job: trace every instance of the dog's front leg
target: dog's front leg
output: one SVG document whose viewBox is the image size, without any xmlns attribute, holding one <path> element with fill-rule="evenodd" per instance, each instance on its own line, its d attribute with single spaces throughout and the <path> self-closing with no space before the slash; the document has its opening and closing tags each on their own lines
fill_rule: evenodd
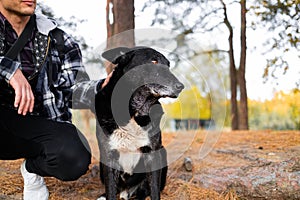
<svg viewBox="0 0 300 200">
<path fill-rule="evenodd" d="M 159 200 L 160 198 L 160 171 L 162 170 L 157 170 L 150 172 L 149 175 L 150 190 L 150 194 L 151 200 Z"/>
<path fill-rule="evenodd" d="M 117 160 L 119 155 L 118 155 L 117 151 L 112 151 L 108 153 L 109 155 L 107 158 L 107 164 L 105 167 L 104 173 L 105 179 L 106 198 L 106 200 L 117 200 L 118 188 L 117 184 L 118 186 L 119 174 Z"/>
<path fill-rule="evenodd" d="M 151 200 L 159 200 L 160 198 L 160 184 L 161 170 L 159 166 L 160 166 L 160 159 L 157 159 L 161 156 L 157 156 L 157 152 L 151 152 L 153 153 L 149 153 L 146 157 L 146 163 L 148 174 L 148 182 L 150 185 L 150 194 Z"/>
<path fill-rule="evenodd" d="M 106 200 L 116 200 L 117 198 L 117 184 L 116 180 L 117 180 L 116 174 L 118 173 L 114 172 L 117 170 L 105 165 L 104 175 L 105 173 L 105 193 L 106 191 L 105 197 L 106 195 Z"/>
</svg>

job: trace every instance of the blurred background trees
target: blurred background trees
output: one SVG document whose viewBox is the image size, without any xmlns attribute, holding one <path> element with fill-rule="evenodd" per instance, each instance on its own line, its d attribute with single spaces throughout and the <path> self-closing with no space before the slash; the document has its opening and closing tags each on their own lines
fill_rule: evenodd
<svg viewBox="0 0 300 200">
<path fill-rule="evenodd" d="M 275 93 L 273 99 L 263 101 L 249 100 L 249 119 L 250 127 L 255 130 L 263 129 L 282 130 L 293 129 L 300 130 L 300 91 L 298 88 L 287 93 L 280 91 Z"/>
<path fill-rule="evenodd" d="M 264 27 L 269 31 L 270 35 L 265 42 L 266 50 L 265 54 L 267 59 L 267 64 L 265 68 L 265 72 L 263 76 L 267 79 L 268 78 L 277 78 L 276 72 L 279 71 L 284 75 L 290 66 L 285 55 L 286 53 L 292 51 L 299 51 L 300 45 L 300 28 L 299 24 L 300 18 L 300 0 L 288 0 L 264 1 L 254 0 L 249 9 L 254 17 L 252 23 L 252 27 L 253 29 Z"/>
<path fill-rule="evenodd" d="M 267 64 L 265 67 L 265 72 L 262 76 L 266 78 L 270 76 L 275 77 L 274 72 L 283 69 L 283 74 L 289 67 L 289 63 L 285 60 L 284 53 L 293 49 L 299 50 L 300 35 L 299 34 L 300 2 L 296 0 L 282 1 L 284 0 L 270 1 L 242 0 L 238 1 L 208 0 L 183 0 L 179 1 L 169 0 L 152 0 L 145 3 L 145 8 L 155 6 L 156 10 L 153 24 L 157 23 L 167 25 L 171 25 L 173 29 L 179 31 L 181 38 L 180 42 L 182 47 L 187 37 L 192 35 L 196 38 L 199 37 L 199 33 L 208 34 L 222 34 L 222 30 L 227 27 L 227 35 L 228 44 L 225 50 L 220 48 L 216 41 L 216 49 L 207 51 L 217 54 L 224 53 L 228 55 L 225 58 L 228 64 L 230 85 L 230 116 L 231 128 L 234 130 L 249 128 L 248 111 L 248 101 L 245 75 L 246 70 L 247 41 L 246 29 L 254 29 L 260 26 L 267 27 L 271 34 L 265 41 L 265 45 L 268 50 L 267 53 L 272 57 L 267 58 Z M 230 12 L 228 7 L 239 6 L 240 13 L 234 13 L 234 18 L 230 17 Z M 239 46 L 233 44 L 238 42 L 235 35 L 239 36 Z M 236 51 L 241 51 L 238 57 Z M 252 20 L 245 20 L 249 17 Z M 237 57 L 239 60 L 239 65 L 237 62 Z"/>
<path fill-rule="evenodd" d="M 135 26 L 134 19 L 134 0 L 107 0 L 106 7 L 106 15 L 107 43 L 106 48 L 109 49 L 114 48 L 120 46 L 132 47 L 135 45 L 134 30 Z M 113 65 L 109 64 L 106 64 L 106 70 L 109 74 L 113 69 Z"/>
<path fill-rule="evenodd" d="M 247 54 L 256 50 L 258 46 L 263 46 L 266 66 L 255 66 L 265 69 L 261 76 L 266 81 L 275 80 L 279 76 L 284 75 L 292 67 L 287 54 L 292 52 L 300 58 L 299 51 L 300 32 L 299 34 L 300 0 L 273 0 L 269 1 L 247 0 L 163 0 L 125 1 L 107 0 L 106 8 L 107 16 L 106 20 L 108 41 L 107 48 L 111 47 L 109 43 L 114 40 L 114 36 L 123 31 L 134 29 L 136 17 L 143 18 L 150 17 L 143 14 L 152 9 L 152 26 L 164 27 L 171 30 L 175 33 L 166 41 L 159 41 L 167 46 L 172 41 L 177 45 L 167 54 L 174 66 L 172 70 L 185 77 L 188 82 L 185 90 L 179 100 L 190 99 L 191 91 L 199 100 L 197 108 L 194 101 L 187 101 L 185 105 L 186 115 L 190 109 L 191 117 L 197 116 L 201 118 L 208 113 L 217 120 L 223 118 L 220 111 L 225 107 L 230 111 L 225 118 L 225 125 L 230 127 L 234 130 L 239 129 L 299 129 L 299 98 L 300 77 L 295 83 L 294 90 L 284 92 L 280 91 L 274 92 L 273 99 L 263 100 L 251 100 L 247 96 L 246 80 L 245 76 L 246 72 L 256 70 L 253 66 L 248 66 Z M 249 34 L 266 29 L 263 43 L 248 43 Z M 135 46 L 136 39 L 133 31 L 129 31 L 132 36 L 115 42 L 113 46 L 123 45 L 128 46 Z M 58 19 L 63 26 L 76 28 L 76 23 L 85 22 L 75 18 L 71 20 Z M 220 92 L 221 88 L 214 88 L 213 83 L 222 79 L 225 88 L 225 100 L 216 103 L 215 99 L 223 99 L 224 93 Z M 178 103 L 166 103 L 166 109 L 174 109 L 170 115 L 177 115 Z M 98 63 L 103 61 L 88 56 L 86 63 Z M 136 10 L 135 3 L 143 4 L 142 10 Z M 52 10 L 42 9 L 45 14 L 52 16 Z M 79 38 L 80 43 L 85 44 L 78 33 L 74 35 Z M 190 67 L 185 61 L 181 58 L 186 58 L 190 63 Z M 83 45 L 85 51 L 89 50 L 88 46 Z M 213 68 L 218 68 L 218 75 Z M 202 46 L 196 48 L 196 43 Z M 221 87 L 215 83 L 216 87 Z"/>
</svg>

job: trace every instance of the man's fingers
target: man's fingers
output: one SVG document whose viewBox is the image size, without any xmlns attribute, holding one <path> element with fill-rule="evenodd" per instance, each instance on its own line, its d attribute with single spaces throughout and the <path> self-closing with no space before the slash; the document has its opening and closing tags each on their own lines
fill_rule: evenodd
<svg viewBox="0 0 300 200">
<path fill-rule="evenodd" d="M 20 100 L 18 106 L 18 113 L 21 114 L 26 115 L 28 111 L 31 112 L 32 112 L 34 104 L 34 98 L 33 94 L 29 85 L 27 85 L 21 89 L 21 95 Z"/>
<path fill-rule="evenodd" d="M 31 112 L 33 111 L 34 103 L 34 96 L 30 85 L 27 80 L 24 76 L 20 69 L 17 69 L 15 73 L 11 79 L 10 78 L 9 84 L 14 88 L 15 92 L 15 98 L 14 105 L 17 109 L 18 107 L 18 113 L 21 114 L 26 115 L 28 111 Z"/>
<path fill-rule="evenodd" d="M 31 102 L 30 90 L 27 89 L 26 93 L 25 96 L 26 94 L 25 102 L 22 114 L 25 115 L 26 115 L 30 108 Z"/>
<path fill-rule="evenodd" d="M 32 90 L 30 90 L 30 99 L 31 99 L 29 107 L 29 112 L 33 112 L 34 104 L 34 96 L 32 92 Z"/>
<path fill-rule="evenodd" d="M 26 88 L 23 87 L 21 91 L 21 95 L 22 94 L 18 110 L 18 114 L 24 114 L 24 108 L 26 104 L 27 101 Z"/>
<path fill-rule="evenodd" d="M 19 88 L 15 89 L 15 98 L 14 105 L 17 109 L 19 105 L 21 100 L 22 94 L 21 95 L 21 90 L 22 89 Z"/>
</svg>

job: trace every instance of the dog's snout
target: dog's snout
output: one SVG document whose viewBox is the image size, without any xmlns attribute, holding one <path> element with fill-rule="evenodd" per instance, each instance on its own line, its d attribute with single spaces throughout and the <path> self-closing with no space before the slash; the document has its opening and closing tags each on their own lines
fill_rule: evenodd
<svg viewBox="0 0 300 200">
<path fill-rule="evenodd" d="M 178 91 L 182 91 L 184 89 L 184 85 L 183 84 L 179 82 L 180 83 L 176 83 L 175 86 L 176 90 Z"/>
</svg>

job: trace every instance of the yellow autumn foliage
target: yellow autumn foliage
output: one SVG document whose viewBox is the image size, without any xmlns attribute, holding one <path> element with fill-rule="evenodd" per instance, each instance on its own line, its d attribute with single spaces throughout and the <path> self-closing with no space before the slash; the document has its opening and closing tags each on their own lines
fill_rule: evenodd
<svg viewBox="0 0 300 200">
<path fill-rule="evenodd" d="M 193 86 L 189 89 L 187 89 L 183 90 L 175 102 L 171 103 L 164 103 L 163 105 L 166 115 L 168 118 L 179 119 L 210 119 L 211 115 L 210 105 L 210 101 L 208 97 L 203 97 L 200 92 L 198 88 L 195 86 Z"/>
<path fill-rule="evenodd" d="M 280 129 L 291 128 L 300 130 L 300 89 L 294 89 L 293 91 L 287 92 L 280 91 L 274 94 L 274 97 L 270 100 L 263 101 L 248 100 L 249 108 L 249 118 L 253 128 L 263 128 Z"/>
</svg>

